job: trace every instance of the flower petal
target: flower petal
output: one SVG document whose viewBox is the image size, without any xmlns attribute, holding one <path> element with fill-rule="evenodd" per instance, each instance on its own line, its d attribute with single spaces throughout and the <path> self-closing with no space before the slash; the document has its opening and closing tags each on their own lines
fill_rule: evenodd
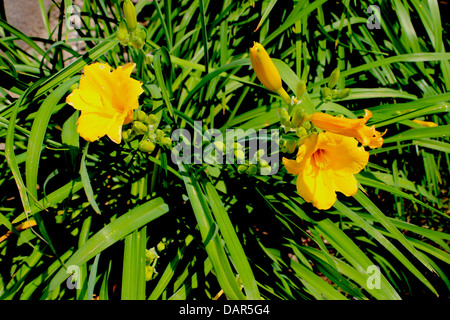
<svg viewBox="0 0 450 320">
<path fill-rule="evenodd" d="M 326 156 L 329 161 L 331 169 L 339 176 L 351 175 L 359 172 L 367 165 L 369 157 L 369 153 L 363 149 L 365 147 L 358 147 L 358 143 L 356 139 L 327 132 L 323 134 L 328 136 L 330 140 L 326 145 L 322 144 L 321 146 L 324 150 Z"/>
<path fill-rule="evenodd" d="M 77 125 L 77 131 L 81 137 L 88 141 L 95 141 L 107 134 L 112 136 L 112 140 L 117 143 L 119 143 L 115 141 L 120 141 L 120 134 L 118 139 L 117 137 L 117 133 L 120 132 L 120 128 L 123 120 L 118 117 L 112 117 L 109 115 L 104 113 L 88 112 L 82 112 L 78 120 Z"/>
<path fill-rule="evenodd" d="M 358 188 L 357 187 L 357 182 L 356 178 L 352 175 L 343 176 L 339 176 L 335 175 L 335 189 L 340 192 L 347 196 L 352 196 L 356 194 Z"/>
<path fill-rule="evenodd" d="M 317 208 L 321 210 L 329 209 L 335 202 L 337 197 L 335 191 L 333 173 L 329 170 L 324 170 L 318 169 L 310 163 L 297 177 L 297 190 L 300 195 L 305 201 L 310 202 Z"/>
</svg>

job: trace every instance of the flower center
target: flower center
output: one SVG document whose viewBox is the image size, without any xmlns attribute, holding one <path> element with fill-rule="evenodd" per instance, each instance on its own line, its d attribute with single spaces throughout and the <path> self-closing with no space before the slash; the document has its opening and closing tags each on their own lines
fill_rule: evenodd
<svg viewBox="0 0 450 320">
<path fill-rule="evenodd" d="M 315 164 L 317 168 L 322 169 L 326 168 L 329 164 L 329 160 L 327 158 L 323 149 L 319 149 L 315 151 L 312 156 L 312 160 L 313 164 Z"/>
</svg>

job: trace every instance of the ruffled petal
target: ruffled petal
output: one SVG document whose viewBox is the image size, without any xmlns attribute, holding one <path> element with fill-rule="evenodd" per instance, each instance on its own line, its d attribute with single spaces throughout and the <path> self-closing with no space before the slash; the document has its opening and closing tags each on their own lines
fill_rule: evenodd
<svg viewBox="0 0 450 320">
<path fill-rule="evenodd" d="M 332 172 L 328 170 L 321 170 L 310 164 L 297 176 L 297 190 L 300 195 L 305 201 L 310 202 L 317 208 L 321 210 L 329 209 L 335 202 L 337 197 L 335 192 L 334 179 Z"/>
<path fill-rule="evenodd" d="M 340 192 L 347 196 L 352 196 L 356 194 L 358 188 L 357 187 L 357 182 L 356 178 L 352 175 L 343 176 L 339 176 L 335 175 L 335 180 L 334 178 L 335 184 L 335 189 Z"/>
<path fill-rule="evenodd" d="M 119 128 L 122 124 L 123 119 L 117 116 L 112 118 L 109 114 L 102 113 L 88 112 L 82 112 L 78 120 L 77 125 L 77 131 L 81 137 L 88 141 L 95 141 L 107 134 L 112 136 L 112 140 L 117 143 L 121 142 L 120 141 L 120 137 L 121 136 L 117 137 L 117 132 L 121 132 Z"/>
</svg>

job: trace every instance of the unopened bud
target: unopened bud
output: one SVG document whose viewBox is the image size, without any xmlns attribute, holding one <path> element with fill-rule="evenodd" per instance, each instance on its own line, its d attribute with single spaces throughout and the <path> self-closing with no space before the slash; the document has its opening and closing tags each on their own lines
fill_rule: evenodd
<svg viewBox="0 0 450 320">
<path fill-rule="evenodd" d="M 148 132 L 148 126 L 143 123 L 139 121 L 134 121 L 133 124 L 133 129 L 137 135 L 140 135 L 145 133 Z"/>
<path fill-rule="evenodd" d="M 145 29 L 142 25 L 138 25 L 138 27 L 134 34 L 132 42 L 133 47 L 139 49 L 143 47 L 146 41 L 146 33 Z"/>
<path fill-rule="evenodd" d="M 308 133 L 306 129 L 303 127 L 298 127 L 296 131 L 296 135 L 300 138 L 306 137 Z"/>
<path fill-rule="evenodd" d="M 161 145 L 163 145 L 163 146 L 168 148 L 172 146 L 172 141 L 170 137 L 163 137 L 161 140 Z"/>
<path fill-rule="evenodd" d="M 162 251 L 165 249 L 165 244 L 163 242 L 159 242 L 157 245 L 157 250 L 161 252 Z"/>
<path fill-rule="evenodd" d="M 292 118 L 291 125 L 295 128 L 299 126 L 305 121 L 306 117 L 306 111 L 302 108 L 296 110 Z"/>
<path fill-rule="evenodd" d="M 143 139 L 145 140 L 140 141 L 139 146 L 139 150 L 143 152 L 147 152 L 149 153 L 153 152 L 155 148 L 155 144 L 151 141 L 147 140 Z"/>
<path fill-rule="evenodd" d="M 351 89 L 347 88 L 345 88 L 341 90 L 337 93 L 337 98 L 340 99 L 341 99 L 345 98 L 349 96 L 351 92 Z"/>
<path fill-rule="evenodd" d="M 223 151 L 225 147 L 224 143 L 221 141 L 216 141 L 213 143 L 216 150 L 217 151 L 221 153 L 223 153 Z"/>
<path fill-rule="evenodd" d="M 118 27 L 117 33 L 117 37 L 121 42 L 124 46 L 125 45 L 128 43 L 129 39 L 129 34 L 127 24 L 125 21 L 126 20 L 121 20 Z"/>
<path fill-rule="evenodd" d="M 290 117 L 288 111 L 284 108 L 280 109 L 279 110 L 279 115 L 282 126 L 283 124 L 286 127 L 290 127 Z"/>
<path fill-rule="evenodd" d="M 151 263 L 154 259 L 158 257 L 158 256 L 154 250 L 153 248 L 149 250 L 147 248 L 145 258 L 148 263 Z"/>
<path fill-rule="evenodd" d="M 147 114 L 141 110 L 138 110 L 137 113 L 136 118 L 141 122 L 146 122 L 147 120 Z"/>
<path fill-rule="evenodd" d="M 249 166 L 247 170 L 246 169 L 247 174 L 251 175 L 255 175 L 257 172 L 257 166 L 252 164 L 252 165 Z"/>
<path fill-rule="evenodd" d="M 300 99 L 302 95 L 303 95 L 306 90 L 306 82 L 302 80 L 300 80 L 297 85 L 297 89 L 296 93 L 297 95 L 297 99 Z"/>
<path fill-rule="evenodd" d="M 133 32 L 136 29 L 137 25 L 137 19 L 135 7 L 131 0 L 124 0 L 122 9 L 123 9 L 124 18 L 125 18 L 128 29 L 129 32 Z"/>
<path fill-rule="evenodd" d="M 321 98 L 324 100 L 329 99 L 331 96 L 331 89 L 328 87 L 324 87 L 323 89 L 322 87 L 321 94 Z"/>
<path fill-rule="evenodd" d="M 150 281 L 152 278 L 154 271 L 154 267 L 150 266 L 146 266 L 145 269 L 145 279 L 146 281 Z"/>
<path fill-rule="evenodd" d="M 307 130 L 310 130 L 312 126 L 310 121 L 305 121 L 307 122 L 304 122 L 302 126 Z"/>
<path fill-rule="evenodd" d="M 237 169 L 238 173 L 243 174 L 241 173 L 245 173 L 248 168 L 248 166 L 243 164 L 239 165 Z"/>
<path fill-rule="evenodd" d="M 158 117 L 154 114 L 149 114 L 146 120 L 146 121 L 149 125 L 153 125 L 157 123 L 159 121 Z"/>
<path fill-rule="evenodd" d="M 341 69 L 338 68 L 334 69 L 330 76 L 328 83 L 328 87 L 329 89 L 333 89 L 336 85 L 338 81 L 340 74 L 340 70 Z"/>
<path fill-rule="evenodd" d="M 287 142 L 286 149 L 287 147 L 287 152 L 289 153 L 293 153 L 295 150 L 297 146 L 297 144 L 295 140 L 288 140 Z"/>
<path fill-rule="evenodd" d="M 244 154 L 243 150 L 235 150 L 234 155 L 235 153 L 236 159 L 237 159 L 239 163 L 244 161 L 245 159 L 245 152 Z"/>
</svg>

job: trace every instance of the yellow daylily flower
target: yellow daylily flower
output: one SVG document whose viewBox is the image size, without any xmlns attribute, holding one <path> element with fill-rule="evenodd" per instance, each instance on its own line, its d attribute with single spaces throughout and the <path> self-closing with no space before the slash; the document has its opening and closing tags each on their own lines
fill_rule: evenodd
<svg viewBox="0 0 450 320">
<path fill-rule="evenodd" d="M 84 68 L 84 75 L 81 76 L 79 88 L 74 90 L 66 99 L 67 103 L 76 109 L 81 111 L 77 124 L 77 131 L 86 141 L 95 141 L 106 135 L 116 143 L 120 143 L 122 134 L 122 125 L 129 123 L 133 120 L 133 111 L 139 107 L 138 97 L 143 91 L 141 82 L 130 77 L 135 65 L 134 63 L 129 63 L 119 67 L 114 70 L 106 63 L 94 63 Z"/>
<path fill-rule="evenodd" d="M 278 93 L 283 99 L 286 103 L 290 104 L 290 98 L 286 91 L 283 89 L 280 75 L 275 65 L 265 49 L 260 43 L 254 42 L 253 46 L 250 50 L 250 60 L 253 68 L 258 78 L 265 87 L 271 91 Z"/>
<path fill-rule="evenodd" d="M 376 130 L 374 126 L 369 127 L 365 125 L 372 116 L 371 111 L 366 109 L 364 117 L 360 119 L 351 119 L 332 116 L 324 113 L 318 112 L 311 115 L 309 120 L 317 127 L 325 131 L 355 138 L 362 143 L 363 146 L 368 146 L 371 148 L 377 148 L 382 146 L 383 142 L 382 136 L 386 133 L 386 131 L 382 134 Z"/>
<path fill-rule="evenodd" d="M 306 202 L 310 202 L 317 208 L 321 210 L 329 209 L 335 202 L 337 198 L 336 192 L 340 192 L 348 196 L 352 196 L 356 194 L 357 190 L 357 181 L 353 175 L 359 172 L 368 164 L 369 154 L 362 146 L 358 148 L 358 142 L 353 138 L 327 132 L 321 132 L 318 134 L 314 134 L 305 139 L 304 144 L 300 146 L 295 160 L 283 158 L 283 163 L 289 173 L 297 176 L 296 184 L 298 192 Z"/>
</svg>

